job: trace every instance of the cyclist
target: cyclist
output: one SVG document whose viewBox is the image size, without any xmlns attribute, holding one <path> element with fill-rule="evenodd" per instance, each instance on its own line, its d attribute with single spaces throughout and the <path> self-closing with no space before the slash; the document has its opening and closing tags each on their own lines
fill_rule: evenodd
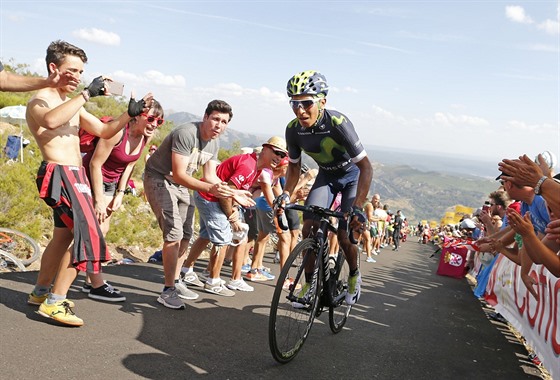
<svg viewBox="0 0 560 380">
<path fill-rule="evenodd" d="M 289 163 L 286 186 L 280 200 L 286 200 L 293 191 L 298 181 L 302 164 L 301 157 L 302 151 L 309 155 L 319 165 L 319 172 L 304 204 L 325 207 L 331 206 L 338 192 L 342 192 L 341 208 L 343 212 L 351 211 L 353 215 L 363 214 L 362 206 L 366 199 L 371 183 L 373 170 L 364 148 L 350 120 L 342 113 L 325 108 L 328 89 L 326 78 L 319 72 L 310 70 L 298 73 L 288 81 L 287 91 L 292 109 L 296 117 L 287 125 L 286 135 L 289 157 Z M 347 304 L 355 304 L 360 297 L 361 279 L 358 266 L 357 247 L 351 243 L 346 228 L 347 221 L 343 220 L 339 224 L 338 238 L 350 268 L 348 282 L 349 288 L 346 297 Z M 311 213 L 303 213 L 303 236 L 308 236 L 313 224 L 318 225 L 318 221 Z M 301 290 L 305 293 L 312 276 L 313 262 L 306 269 L 306 286 Z M 358 218 L 352 217 L 351 227 L 355 228 L 359 226 Z"/>
</svg>

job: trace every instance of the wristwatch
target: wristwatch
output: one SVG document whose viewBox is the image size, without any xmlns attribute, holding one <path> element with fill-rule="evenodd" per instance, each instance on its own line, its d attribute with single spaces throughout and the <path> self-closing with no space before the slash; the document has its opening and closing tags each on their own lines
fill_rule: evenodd
<svg viewBox="0 0 560 380">
<path fill-rule="evenodd" d="M 549 178 L 546 176 L 542 176 L 539 180 L 534 188 L 534 192 L 536 195 L 540 195 L 541 193 L 541 187 L 545 180 Z"/>
</svg>

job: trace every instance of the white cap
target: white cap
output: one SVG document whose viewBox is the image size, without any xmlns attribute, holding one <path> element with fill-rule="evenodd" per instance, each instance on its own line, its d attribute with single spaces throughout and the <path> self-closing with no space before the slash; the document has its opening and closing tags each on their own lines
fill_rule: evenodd
<svg viewBox="0 0 560 380">
<path fill-rule="evenodd" d="M 247 238 L 249 228 L 248 224 L 242 222 L 241 224 L 240 222 L 241 228 L 239 231 L 235 231 L 233 232 L 232 241 L 230 245 L 233 246 L 238 246 L 241 242 Z"/>
</svg>

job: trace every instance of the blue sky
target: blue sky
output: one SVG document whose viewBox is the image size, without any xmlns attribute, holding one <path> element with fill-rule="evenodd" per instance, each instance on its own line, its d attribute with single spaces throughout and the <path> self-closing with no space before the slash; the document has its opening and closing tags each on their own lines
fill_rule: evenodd
<svg viewBox="0 0 560 380">
<path fill-rule="evenodd" d="M 322 71 L 331 86 L 327 106 L 345 113 L 352 121 L 365 144 L 482 158 L 496 163 L 503 158 L 549 150 L 560 156 L 560 66 L 559 1 L 151 1 L 1 1 L 0 5 L 0 59 L 30 64 L 39 74 L 46 74 L 44 56 L 48 43 L 59 38 L 85 49 L 89 59 L 84 76 L 84 83 L 103 73 L 125 83 L 125 94 L 133 90 L 139 96 L 151 90 L 167 110 L 185 111 L 201 115 L 210 99 L 219 98 L 228 101 L 235 111 L 230 128 L 251 133 L 283 135 L 285 126 L 293 116 L 285 92 L 286 81 L 296 72 L 311 69 Z"/>
</svg>

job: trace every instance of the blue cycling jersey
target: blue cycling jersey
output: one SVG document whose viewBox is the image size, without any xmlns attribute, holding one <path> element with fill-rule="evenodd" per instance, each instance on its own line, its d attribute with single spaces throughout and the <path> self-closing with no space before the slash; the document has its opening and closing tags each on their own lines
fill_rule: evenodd
<svg viewBox="0 0 560 380">
<path fill-rule="evenodd" d="M 286 139 L 290 161 L 295 163 L 300 160 L 302 151 L 309 155 L 318 165 L 321 170 L 333 174 L 343 174 L 356 169 L 355 164 L 367 155 L 350 119 L 340 112 L 325 109 L 317 122 L 313 127 L 307 128 L 301 126 L 297 118 L 291 121 L 286 128 Z"/>
</svg>

